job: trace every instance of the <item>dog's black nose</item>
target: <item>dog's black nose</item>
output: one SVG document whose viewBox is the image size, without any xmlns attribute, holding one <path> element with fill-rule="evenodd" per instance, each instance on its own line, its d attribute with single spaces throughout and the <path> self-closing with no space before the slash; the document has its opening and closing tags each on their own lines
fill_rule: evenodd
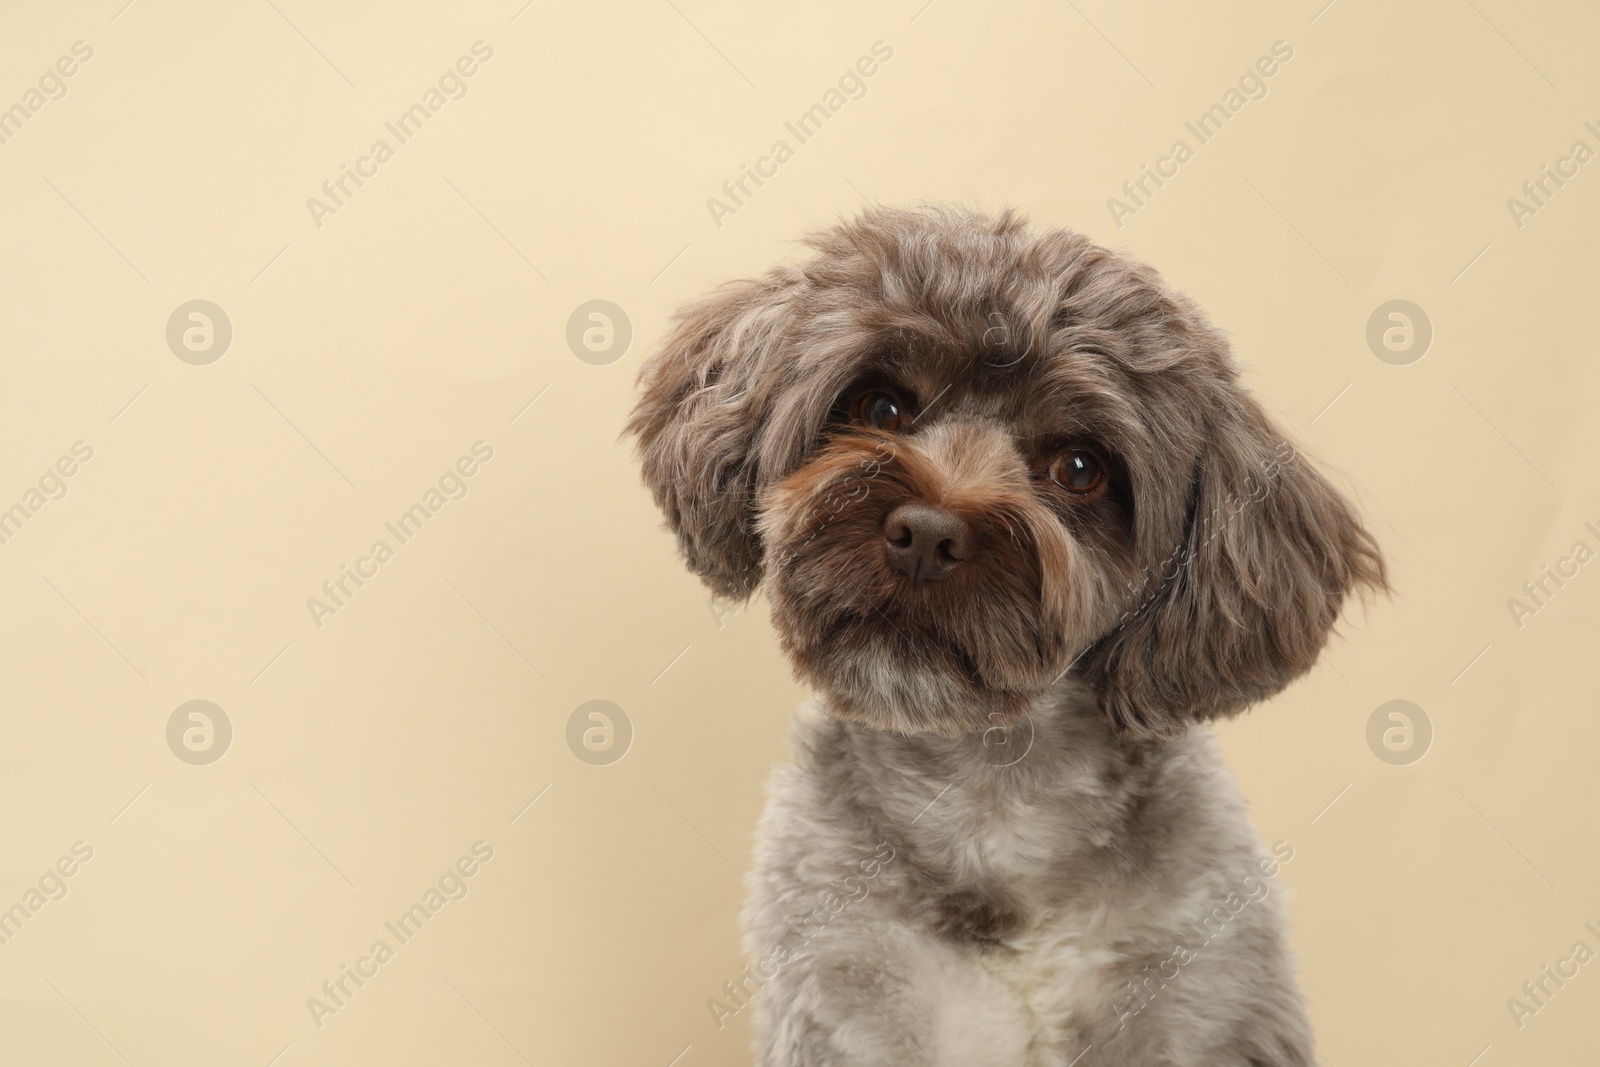
<svg viewBox="0 0 1600 1067">
<path fill-rule="evenodd" d="M 883 529 L 887 554 L 891 564 L 917 582 L 943 579 L 972 555 L 975 546 L 971 525 L 947 509 L 924 503 L 914 502 L 900 505 L 887 516 Z"/>
</svg>

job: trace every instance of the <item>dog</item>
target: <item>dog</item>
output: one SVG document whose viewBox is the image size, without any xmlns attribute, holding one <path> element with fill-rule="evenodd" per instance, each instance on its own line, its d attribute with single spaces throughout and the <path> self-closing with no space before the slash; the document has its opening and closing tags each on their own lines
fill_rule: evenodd
<svg viewBox="0 0 1600 1067">
<path fill-rule="evenodd" d="M 689 568 L 721 598 L 747 599 L 761 584 L 782 649 L 818 699 L 794 716 L 791 764 L 777 768 L 759 829 L 752 894 L 743 914 L 748 964 L 726 1013 L 751 1004 L 760 1065 L 1288 1067 L 1312 1063 L 1313 1045 L 1272 885 L 1294 846 L 1260 843 L 1207 723 L 1274 695 L 1313 666 L 1350 593 L 1388 589 L 1380 548 L 1345 498 L 1288 443 L 1241 384 L 1226 337 L 1152 269 L 1069 230 L 1034 231 L 1017 212 L 876 208 L 809 238 L 810 258 L 725 287 L 686 307 L 641 372 L 641 395 L 629 421 L 644 475 Z"/>
</svg>

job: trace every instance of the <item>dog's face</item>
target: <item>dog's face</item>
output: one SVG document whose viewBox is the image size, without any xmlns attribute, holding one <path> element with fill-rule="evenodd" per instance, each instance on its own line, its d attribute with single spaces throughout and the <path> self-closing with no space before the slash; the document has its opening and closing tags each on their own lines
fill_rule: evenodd
<svg viewBox="0 0 1600 1067">
<path fill-rule="evenodd" d="M 1378 551 L 1343 499 L 1276 432 L 1238 383 L 1224 337 L 1152 271 L 1063 230 L 1033 235 L 1016 217 L 879 209 L 812 240 L 812 260 L 726 289 L 690 307 L 644 372 L 644 395 L 628 427 L 639 438 L 646 479 L 676 532 L 688 563 L 720 595 L 746 597 L 764 577 L 777 631 L 800 676 L 821 690 L 832 713 L 886 729 L 956 735 L 1006 723 L 1071 670 L 1089 682 L 1114 725 L 1126 732 L 1162 736 L 1193 720 L 1231 713 L 1278 690 L 1311 666 L 1352 587 L 1385 584 Z"/>
</svg>

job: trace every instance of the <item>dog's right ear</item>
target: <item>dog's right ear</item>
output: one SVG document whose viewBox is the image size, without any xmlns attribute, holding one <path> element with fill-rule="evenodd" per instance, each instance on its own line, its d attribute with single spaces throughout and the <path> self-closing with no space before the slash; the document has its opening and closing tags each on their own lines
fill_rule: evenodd
<svg viewBox="0 0 1600 1067">
<path fill-rule="evenodd" d="M 645 481 L 676 535 L 686 563 L 717 595 L 743 600 L 753 592 L 761 577 L 762 548 L 754 529 L 754 499 L 763 474 L 756 444 L 766 424 L 779 371 L 777 356 L 790 315 L 788 307 L 796 278 L 776 275 L 731 284 L 684 307 L 666 339 L 641 370 L 642 395 L 624 431 L 636 437 Z"/>
</svg>

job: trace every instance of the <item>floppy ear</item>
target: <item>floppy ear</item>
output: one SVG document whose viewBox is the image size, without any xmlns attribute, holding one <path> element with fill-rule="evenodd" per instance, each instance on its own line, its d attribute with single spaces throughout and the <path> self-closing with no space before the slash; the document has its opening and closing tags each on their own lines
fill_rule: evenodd
<svg viewBox="0 0 1600 1067">
<path fill-rule="evenodd" d="M 754 530 L 753 500 L 761 472 L 755 444 L 766 420 L 775 375 L 762 373 L 777 351 L 788 319 L 787 301 L 793 286 L 775 274 L 764 280 L 736 282 L 683 308 L 668 336 L 641 370 L 642 395 L 624 431 L 635 435 L 645 481 L 675 534 L 689 569 L 719 595 L 741 599 L 750 596 L 761 577 L 761 546 Z"/>
<path fill-rule="evenodd" d="M 1183 543 L 1163 552 L 1147 587 L 1156 591 L 1086 655 L 1085 675 L 1098 693 L 1101 708 L 1121 734 L 1166 737 L 1193 722 L 1233 714 L 1277 692 L 1312 667 L 1334 625 L 1345 597 L 1358 586 L 1387 591 L 1385 569 L 1376 542 L 1360 523 L 1348 502 L 1275 431 L 1256 402 L 1227 382 L 1224 399 L 1209 411 L 1206 443 L 1198 462 Z"/>
</svg>

